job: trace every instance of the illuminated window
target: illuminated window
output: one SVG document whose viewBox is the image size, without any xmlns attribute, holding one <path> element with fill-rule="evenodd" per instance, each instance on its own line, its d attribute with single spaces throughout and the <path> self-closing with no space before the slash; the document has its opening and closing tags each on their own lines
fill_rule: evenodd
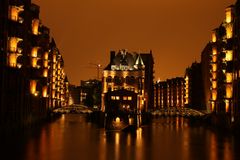
<svg viewBox="0 0 240 160">
<path fill-rule="evenodd" d="M 215 55 L 217 54 L 217 50 L 214 46 L 212 49 L 212 54 Z"/>
<path fill-rule="evenodd" d="M 40 48 L 36 47 L 33 47 L 32 49 L 31 56 L 33 57 L 37 57 L 38 55 L 38 49 Z"/>
<path fill-rule="evenodd" d="M 57 99 L 60 99 L 60 93 L 57 93 Z"/>
<path fill-rule="evenodd" d="M 56 64 L 53 64 L 53 70 L 56 70 Z"/>
<path fill-rule="evenodd" d="M 8 57 L 8 65 L 11 67 L 16 67 L 17 65 L 17 54 L 9 54 Z"/>
<path fill-rule="evenodd" d="M 52 85 L 52 89 L 56 89 L 56 86 L 54 82 Z"/>
<path fill-rule="evenodd" d="M 226 23 L 231 23 L 232 21 L 232 9 L 231 8 L 227 8 L 225 11 L 226 19 Z"/>
<path fill-rule="evenodd" d="M 232 86 L 230 85 L 226 85 L 226 98 L 232 98 Z"/>
<path fill-rule="evenodd" d="M 214 100 L 214 102 L 217 98 L 217 91 L 216 90 L 212 90 L 212 100 Z"/>
<path fill-rule="evenodd" d="M 213 112 L 215 108 L 215 102 L 211 102 L 211 111 Z"/>
<path fill-rule="evenodd" d="M 45 52 L 44 56 L 44 60 L 48 60 L 48 52 Z"/>
<path fill-rule="evenodd" d="M 226 73 L 226 81 L 227 83 L 231 83 L 232 81 L 232 77 L 233 79 L 232 74 L 233 73 Z"/>
<path fill-rule="evenodd" d="M 130 96 L 128 96 L 128 100 L 131 101 L 132 99 L 132 97 Z"/>
<path fill-rule="evenodd" d="M 217 71 L 217 64 L 212 64 L 212 71 L 215 72 Z"/>
<path fill-rule="evenodd" d="M 230 105 L 229 100 L 225 100 L 225 108 L 226 112 L 229 112 L 229 107 Z"/>
<path fill-rule="evenodd" d="M 226 61 L 232 61 L 233 57 L 233 51 L 232 50 L 228 50 L 226 53 Z"/>
<path fill-rule="evenodd" d="M 217 62 L 217 57 L 218 56 L 214 55 L 212 57 L 212 62 L 215 62 L 213 63 Z"/>
<path fill-rule="evenodd" d="M 34 57 L 32 59 L 32 67 L 36 68 L 37 67 L 37 63 L 38 59 Z"/>
<path fill-rule="evenodd" d="M 217 81 L 212 81 L 212 88 L 215 89 L 217 88 Z"/>
<path fill-rule="evenodd" d="M 43 65 L 46 69 L 48 66 L 48 61 L 46 59 L 43 63 Z"/>
<path fill-rule="evenodd" d="M 42 95 L 43 97 L 47 97 L 47 93 L 48 87 L 46 86 L 45 85 L 42 89 Z"/>
<path fill-rule="evenodd" d="M 116 96 L 116 100 L 120 100 L 120 97 L 118 96 Z"/>
<path fill-rule="evenodd" d="M 217 79 L 217 73 L 212 73 L 212 79 Z"/>
<path fill-rule="evenodd" d="M 55 64 L 56 60 L 56 55 L 53 55 L 53 61 Z M 56 67 L 56 66 L 55 65 L 55 67 Z"/>
<path fill-rule="evenodd" d="M 32 32 L 34 35 L 38 35 L 39 34 L 39 30 L 38 32 L 39 28 L 39 23 L 40 23 L 39 19 L 33 19 L 32 22 Z"/>
<path fill-rule="evenodd" d="M 52 98 L 55 98 L 55 91 L 53 89 L 52 94 Z"/>
<path fill-rule="evenodd" d="M 48 77 L 48 69 L 44 69 L 43 72 L 43 77 Z"/>
<path fill-rule="evenodd" d="M 15 37 L 10 37 L 9 40 L 9 51 L 12 52 L 17 52 L 17 46 L 20 41 L 22 41 L 22 39 Z"/>
<path fill-rule="evenodd" d="M 212 41 L 213 43 L 216 42 L 217 39 L 216 34 L 214 31 L 212 34 Z"/>
<path fill-rule="evenodd" d="M 56 73 L 57 72 L 53 71 L 53 77 L 56 77 Z"/>
<path fill-rule="evenodd" d="M 31 94 L 35 94 L 36 92 L 37 81 L 35 80 L 31 80 L 30 83 L 30 92 Z"/>
<path fill-rule="evenodd" d="M 12 6 L 10 8 L 10 19 L 14 21 L 17 21 L 18 19 L 18 14 L 19 12 L 17 8 L 18 7 Z"/>
<path fill-rule="evenodd" d="M 111 99 L 114 100 L 116 99 L 115 96 L 111 96 Z"/>
<path fill-rule="evenodd" d="M 124 95 L 123 100 L 128 100 L 128 98 L 129 97 L 125 96 Z"/>
<path fill-rule="evenodd" d="M 56 77 L 53 77 L 52 80 L 52 82 L 56 82 Z"/>
<path fill-rule="evenodd" d="M 19 6 L 10 6 L 9 9 L 9 19 L 11 19 L 13 21 L 20 21 L 18 22 L 22 23 L 22 21 L 19 17 L 19 13 L 23 11 L 24 11 L 23 6 L 17 7 Z"/>
<path fill-rule="evenodd" d="M 233 29 L 232 25 L 227 25 L 226 30 L 226 35 L 228 39 L 231 38 L 232 38 L 233 34 Z"/>
</svg>

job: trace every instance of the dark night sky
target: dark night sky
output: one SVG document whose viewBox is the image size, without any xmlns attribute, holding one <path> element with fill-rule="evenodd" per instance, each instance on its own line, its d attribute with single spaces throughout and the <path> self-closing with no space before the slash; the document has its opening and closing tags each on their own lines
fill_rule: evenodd
<svg viewBox="0 0 240 160">
<path fill-rule="evenodd" d="M 41 7 L 40 17 L 44 25 L 48 26 L 51 30 L 51 34 L 55 39 L 58 46 L 65 61 L 65 69 L 71 83 L 78 84 L 80 80 L 86 80 L 92 78 L 96 78 L 96 67 L 90 63 L 99 63 L 105 66 L 109 61 L 109 54 L 110 50 L 128 49 L 130 51 L 147 51 L 152 50 L 155 61 L 155 78 L 163 80 L 167 78 L 184 75 L 185 68 L 195 61 L 200 61 L 200 56 L 201 52 L 210 39 L 211 30 L 219 26 L 224 18 L 224 11 L 227 6 L 235 3 L 235 0 L 141 0 L 59 0 L 32 0 Z"/>
</svg>

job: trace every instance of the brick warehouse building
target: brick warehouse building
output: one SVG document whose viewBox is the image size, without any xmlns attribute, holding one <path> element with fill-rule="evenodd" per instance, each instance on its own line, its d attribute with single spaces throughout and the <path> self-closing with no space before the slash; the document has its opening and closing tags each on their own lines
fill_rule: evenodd
<svg viewBox="0 0 240 160">
<path fill-rule="evenodd" d="M 49 29 L 43 25 L 39 17 L 40 7 L 31 3 L 31 0 L 0 0 L 0 74 L 0 124 L 1 128 L 5 128 L 10 130 L 14 128 L 26 126 L 38 121 L 46 117 L 48 112 L 55 106 L 55 99 L 58 107 L 65 103 L 67 85 L 65 75 L 63 68 L 64 64 L 59 52 L 56 52 L 56 46 L 54 41 L 50 40 Z M 54 105 L 50 103 L 54 101 Z"/>
<path fill-rule="evenodd" d="M 110 56 L 110 62 L 108 66 L 104 69 L 103 74 L 103 82 L 102 80 L 103 85 L 102 98 L 102 111 L 106 111 L 106 108 L 110 108 L 112 103 L 109 102 L 114 101 L 118 101 L 119 108 L 124 109 L 135 110 L 139 112 L 143 111 L 147 111 L 153 107 L 153 60 L 151 52 L 147 54 L 137 53 L 131 53 L 124 50 L 120 50 L 119 52 L 111 51 Z M 128 103 L 129 100 L 133 103 Z"/>
</svg>

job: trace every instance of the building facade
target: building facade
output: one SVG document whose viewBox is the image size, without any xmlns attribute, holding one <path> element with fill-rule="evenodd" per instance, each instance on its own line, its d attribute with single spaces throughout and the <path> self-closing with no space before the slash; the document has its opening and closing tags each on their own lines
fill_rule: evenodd
<svg viewBox="0 0 240 160">
<path fill-rule="evenodd" d="M 39 17 L 40 8 L 29 0 L 1 0 L 0 3 L 0 71 L 0 126 L 7 129 L 29 125 L 46 117 L 51 108 L 49 104 L 51 100 L 50 97 L 51 83 L 52 85 L 50 75 L 52 75 L 54 70 L 50 65 L 54 60 L 52 54 L 53 54 L 50 45 L 49 29 L 43 25 Z M 56 75 L 60 75 L 59 71 Z"/>
<path fill-rule="evenodd" d="M 140 113 L 147 110 L 152 106 L 149 106 L 149 100 L 154 98 L 150 96 L 154 95 L 153 94 L 153 87 L 151 87 L 151 82 L 154 79 L 150 79 L 154 75 L 147 75 L 149 79 L 146 80 L 146 74 L 153 74 L 153 72 L 148 72 L 150 70 L 150 66 L 153 66 L 152 54 L 150 52 L 148 55 L 144 54 L 143 56 L 147 64 L 147 70 L 146 72 L 146 67 L 141 53 L 131 53 L 124 50 L 120 50 L 119 52 L 111 51 L 110 56 L 110 62 L 108 66 L 104 69 L 103 74 L 103 78 L 102 82 L 103 86 L 102 95 L 102 101 L 101 110 L 104 112 L 110 110 L 115 107 L 116 110 L 132 112 L 136 113 Z"/>
<path fill-rule="evenodd" d="M 206 107 L 204 102 L 204 93 L 202 71 L 201 63 L 193 62 L 195 63 L 192 63 L 191 67 L 188 67 L 185 72 L 185 106 L 193 109 L 205 111 Z"/>
<path fill-rule="evenodd" d="M 210 87 L 211 85 L 210 80 L 211 74 L 209 69 L 211 65 L 211 58 L 212 48 L 211 43 L 208 43 L 203 50 L 201 56 L 201 62 L 202 78 L 203 91 L 204 103 L 205 109 L 207 113 L 211 113 L 211 105 L 209 99 L 210 101 L 211 94 Z"/>
<path fill-rule="evenodd" d="M 239 25 L 237 25 L 238 21 L 237 15 L 237 11 L 235 6 L 228 6 L 225 11 L 225 18 L 222 24 L 212 32 L 211 47 L 212 47 L 211 62 L 211 68 L 210 70 L 211 76 L 210 80 L 211 84 L 210 88 L 211 90 L 211 96 L 210 101 L 211 105 L 211 111 L 220 114 L 227 114 L 231 115 L 231 121 L 234 122 L 234 115 L 236 112 L 239 104 L 238 99 L 238 86 L 239 82 L 238 64 L 239 58 L 238 54 L 239 48 L 237 42 L 239 42 L 237 37 L 239 37 L 238 33 L 238 29 Z"/>
<path fill-rule="evenodd" d="M 238 0 L 235 5 L 230 6 L 225 9 L 225 17 L 223 21 L 220 26 L 212 31 L 211 40 L 206 46 L 203 51 L 201 57 L 202 74 L 203 78 L 204 98 L 206 109 L 209 113 L 213 113 L 217 115 L 224 116 L 226 121 L 228 124 L 233 123 L 237 120 L 239 121 L 240 107 L 239 95 L 240 91 L 239 84 L 240 86 L 240 59 L 239 55 L 240 49 L 240 16 L 239 12 L 240 6 L 240 1 Z"/>
<path fill-rule="evenodd" d="M 184 78 L 180 77 L 177 77 L 172 79 L 168 79 L 165 81 L 161 81 L 157 82 L 154 86 L 155 97 L 154 104 L 154 109 L 162 109 L 172 107 L 183 108 L 184 106 L 184 105 L 185 85 L 183 84 L 185 83 Z"/>
</svg>

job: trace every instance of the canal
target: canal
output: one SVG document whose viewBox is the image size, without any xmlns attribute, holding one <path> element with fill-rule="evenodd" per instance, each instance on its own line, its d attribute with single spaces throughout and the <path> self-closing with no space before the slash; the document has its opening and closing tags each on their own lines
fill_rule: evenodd
<svg viewBox="0 0 240 160">
<path fill-rule="evenodd" d="M 240 139 L 239 137 L 213 131 L 200 126 L 196 127 L 189 125 L 188 119 L 180 118 L 166 118 L 156 119 L 149 125 L 143 126 L 133 133 L 110 131 L 106 131 L 87 121 L 84 115 L 72 114 L 67 114 L 56 120 L 48 123 L 44 125 L 17 135 L 2 139 L 1 146 L 1 159 L 34 160 L 106 160 L 104 159 L 112 160 L 143 160 L 158 159 L 187 160 L 227 160 L 240 159 Z"/>
</svg>

